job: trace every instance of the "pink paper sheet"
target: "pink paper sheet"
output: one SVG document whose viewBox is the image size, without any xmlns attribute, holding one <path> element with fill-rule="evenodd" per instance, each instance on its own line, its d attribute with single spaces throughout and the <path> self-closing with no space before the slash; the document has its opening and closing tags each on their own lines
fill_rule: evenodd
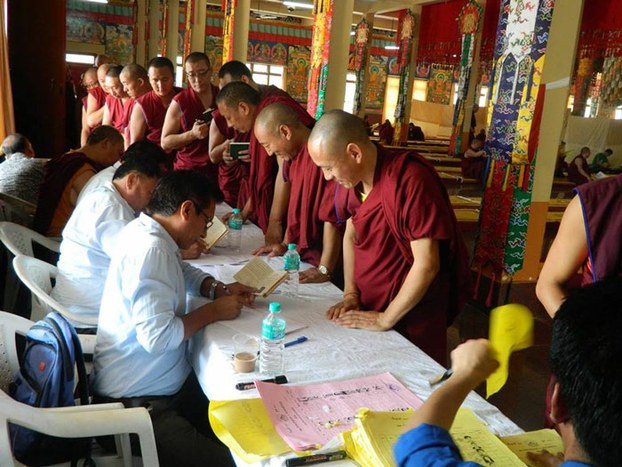
<svg viewBox="0 0 622 467">
<path fill-rule="evenodd" d="M 402 411 L 410 408 L 415 409 L 422 405 L 422 401 L 388 372 L 383 374 L 348 380 L 299 386 L 279 385 L 256 381 L 256 386 L 273 423 L 277 431 L 288 445 L 294 450 L 301 451 L 316 449 L 330 441 L 335 435 L 352 428 L 357 409 L 364 407 L 378 411 Z"/>
</svg>

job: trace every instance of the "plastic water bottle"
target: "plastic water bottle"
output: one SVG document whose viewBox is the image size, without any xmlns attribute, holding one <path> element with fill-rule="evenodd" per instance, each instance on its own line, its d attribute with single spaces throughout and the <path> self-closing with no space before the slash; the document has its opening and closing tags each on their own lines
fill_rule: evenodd
<svg viewBox="0 0 622 467">
<path fill-rule="evenodd" d="M 283 358 L 284 342 L 286 323 L 284 319 L 280 317 L 281 308 L 280 303 L 272 302 L 269 306 L 269 313 L 262 322 L 260 353 L 260 371 L 262 375 L 277 376 L 282 374 L 283 370 Z"/>
<path fill-rule="evenodd" d="M 283 257 L 284 265 L 284 270 L 288 271 L 288 281 L 284 290 L 286 295 L 293 297 L 298 297 L 299 272 L 300 264 L 300 257 L 296 249 L 296 244 L 290 243 L 288 246 L 288 250 Z"/>
<path fill-rule="evenodd" d="M 239 208 L 233 208 L 233 215 L 230 217 L 228 222 L 229 230 L 228 237 L 229 235 L 229 245 L 235 252 L 239 252 L 241 248 L 242 227 L 244 222 Z"/>
</svg>

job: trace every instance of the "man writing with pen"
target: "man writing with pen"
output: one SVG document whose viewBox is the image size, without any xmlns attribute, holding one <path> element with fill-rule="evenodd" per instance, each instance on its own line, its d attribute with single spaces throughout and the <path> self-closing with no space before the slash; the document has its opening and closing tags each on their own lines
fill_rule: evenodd
<svg viewBox="0 0 622 467">
<path fill-rule="evenodd" d="M 225 284 L 182 261 L 178 250 L 193 244 L 210 227 L 215 211 L 215 203 L 223 200 L 221 192 L 202 175 L 194 171 L 180 170 L 167 174 L 160 180 L 144 213 L 125 227 L 118 236 L 117 248 L 113 253 L 102 299 L 94 359 L 94 398 L 96 402 L 120 401 L 129 407 L 143 406 L 148 408 L 152 421 L 161 465 L 204 466 L 207 459 L 220 466 L 234 465 L 228 449 L 216 441 L 208 420 L 208 402 L 187 359 L 187 343 L 192 336 L 211 323 L 236 318 L 244 305 L 252 304 L 256 290 L 237 283 Z M 212 301 L 192 311 L 186 313 L 186 296 L 188 292 L 205 296 Z"/>
</svg>

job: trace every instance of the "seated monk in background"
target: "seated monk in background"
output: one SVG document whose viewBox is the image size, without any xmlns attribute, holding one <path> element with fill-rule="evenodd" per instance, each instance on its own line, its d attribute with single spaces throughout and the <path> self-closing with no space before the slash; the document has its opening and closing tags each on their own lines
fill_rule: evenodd
<svg viewBox="0 0 622 467">
<path fill-rule="evenodd" d="M 380 331 L 395 329 L 441 364 L 446 360 L 447 324 L 461 309 L 469 293 L 470 272 L 466 250 L 447 192 L 434 167 L 414 152 L 388 150 L 370 141 L 362 120 L 341 110 L 332 110 L 323 115 L 312 130 L 308 143 L 309 153 L 315 164 L 321 168 L 326 178 L 337 182 L 347 188 L 349 215 L 343 241 L 344 273 L 344 299 L 328 310 L 327 317 L 340 326 Z"/>
<path fill-rule="evenodd" d="M 325 179 L 321 171 L 313 162 L 308 154 L 307 143 L 311 130 L 301 122 L 297 113 L 290 107 L 281 103 L 275 103 L 264 108 L 257 116 L 254 127 L 254 134 L 269 156 L 275 156 L 283 160 L 283 180 L 292 183 L 287 214 L 287 226 L 283 242 L 270 244 L 256 250 L 253 254 L 283 255 L 287 250 L 288 243 L 295 243 L 302 260 L 316 267 L 300 272 L 300 282 L 324 282 L 330 280 L 336 269 L 341 247 L 341 235 L 333 224 L 337 222 L 336 218 L 321 218 L 322 207 L 332 207 L 334 192 L 334 183 Z M 334 213 L 333 209 L 324 209 L 325 212 Z"/>
<path fill-rule="evenodd" d="M 484 141 L 478 137 L 475 137 L 471 142 L 468 149 L 465 152 L 461 164 L 461 170 L 463 177 L 467 178 L 482 179 L 486 164 L 484 145 Z"/>
<path fill-rule="evenodd" d="M 124 141 L 122 135 L 112 127 L 105 124 L 94 129 L 87 140 L 87 144 L 79 149 L 50 160 L 45 167 L 45 175 L 41 187 L 33 224 L 33 229 L 44 235 L 52 237 L 59 237 L 74 209 L 80 192 L 91 177 L 101 170 L 115 163 L 121 157 L 124 147 Z"/>
</svg>

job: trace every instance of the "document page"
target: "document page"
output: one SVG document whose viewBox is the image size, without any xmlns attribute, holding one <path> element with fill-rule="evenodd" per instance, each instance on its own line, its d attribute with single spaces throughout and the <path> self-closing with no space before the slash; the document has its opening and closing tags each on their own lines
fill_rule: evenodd
<svg viewBox="0 0 622 467">
<path fill-rule="evenodd" d="M 266 262 L 259 258 L 253 258 L 239 271 L 234 275 L 234 279 L 241 284 L 258 289 L 261 296 L 266 297 L 273 292 L 276 287 L 287 278 L 287 271 L 274 271 Z"/>
</svg>

